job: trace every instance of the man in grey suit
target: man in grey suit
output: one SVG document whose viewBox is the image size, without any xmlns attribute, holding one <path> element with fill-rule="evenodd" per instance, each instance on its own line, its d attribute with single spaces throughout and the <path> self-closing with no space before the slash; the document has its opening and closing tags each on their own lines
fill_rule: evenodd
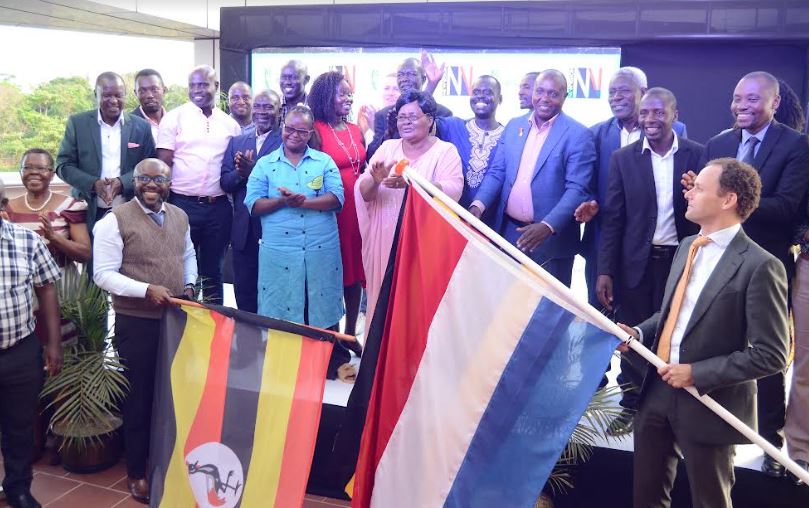
<svg viewBox="0 0 809 508">
<path fill-rule="evenodd" d="M 735 444 L 746 442 L 745 438 L 682 388 L 694 386 L 699 393 L 709 395 L 749 426 L 756 428 L 756 380 L 784 368 L 787 357 L 787 281 L 783 263 L 750 240 L 740 226 L 758 205 L 762 183 L 754 168 L 733 158 L 711 160 L 696 178 L 695 185 L 686 195 L 688 206 L 685 217 L 701 226 L 700 234 L 686 239 L 681 243 L 673 261 L 661 310 L 635 328 L 620 325 L 637 340 L 653 334 L 652 349 L 668 364 L 653 373 L 651 365 L 642 386 L 634 436 L 634 507 L 670 506 L 679 453 L 684 457 L 694 507 L 731 507 L 730 492 L 734 482 L 733 458 Z"/>
<path fill-rule="evenodd" d="M 91 235 L 94 224 L 113 206 L 125 202 L 133 196 L 133 169 L 143 159 L 155 156 L 155 144 L 149 124 L 143 119 L 124 112 L 124 105 L 126 92 L 123 79 L 116 73 L 104 72 L 98 76 L 95 86 L 95 95 L 99 109 L 76 114 L 69 117 L 56 162 L 59 177 L 72 186 L 74 197 L 86 200 L 88 204 L 87 225 Z"/>
</svg>

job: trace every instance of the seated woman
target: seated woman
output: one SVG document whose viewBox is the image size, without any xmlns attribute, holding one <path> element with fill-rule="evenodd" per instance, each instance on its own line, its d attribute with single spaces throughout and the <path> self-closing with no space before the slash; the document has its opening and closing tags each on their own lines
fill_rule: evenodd
<svg viewBox="0 0 809 508">
<path fill-rule="evenodd" d="M 474 82 L 470 100 L 470 104 L 474 117 L 468 120 L 464 120 L 457 117 L 437 117 L 437 137 L 455 145 L 461 158 L 464 176 L 464 189 L 459 202 L 464 208 L 468 208 L 474 199 L 488 167 L 494 158 L 504 128 L 496 119 L 497 108 L 502 102 L 501 88 L 498 80 L 492 76 L 482 75 Z M 480 220 L 490 226 L 494 223 L 494 217 L 497 207 L 491 206 L 487 208 Z"/>
<path fill-rule="evenodd" d="M 282 146 L 258 160 L 248 179 L 244 203 L 251 215 L 261 217 L 262 237 L 259 249 L 258 314 L 335 331 L 344 312 L 342 297 L 343 286 L 342 271 L 336 216 L 343 204 L 344 194 L 340 174 L 333 160 L 326 154 L 307 146 L 313 131 L 313 115 L 309 108 L 300 105 L 289 108 L 282 131 Z M 350 359 L 350 353 L 336 342 L 328 372 L 328 378 L 336 378 L 337 368 Z"/>
<path fill-rule="evenodd" d="M 401 138 L 385 141 L 375 153 L 369 162 L 370 170 L 359 177 L 355 191 L 358 220 L 362 237 L 362 253 L 368 302 L 365 325 L 366 336 L 371 323 L 390 254 L 394 234 L 404 195 L 405 182 L 402 177 L 390 173 L 397 160 L 407 159 L 411 169 L 428 179 L 450 197 L 456 200 L 461 197 L 464 181 L 459 154 L 454 145 L 440 140 L 433 135 L 437 105 L 431 95 L 414 90 L 401 94 L 395 105 L 397 125 Z"/>
<path fill-rule="evenodd" d="M 78 268 L 76 263 L 86 263 L 91 257 L 91 243 L 86 224 L 86 203 L 63 194 L 50 191 L 50 184 L 54 174 L 54 162 L 50 153 L 41 148 L 31 148 L 23 154 L 20 165 L 22 181 L 26 191 L 21 197 L 10 200 L 6 209 L 7 220 L 37 232 L 44 240 L 54 258 L 62 271 L 61 283 L 78 276 Z M 75 337 L 75 327 L 67 320 L 62 320 L 62 337 L 65 342 Z M 38 338 L 45 335 L 37 333 Z M 38 319 L 37 323 L 44 322 Z"/>
</svg>

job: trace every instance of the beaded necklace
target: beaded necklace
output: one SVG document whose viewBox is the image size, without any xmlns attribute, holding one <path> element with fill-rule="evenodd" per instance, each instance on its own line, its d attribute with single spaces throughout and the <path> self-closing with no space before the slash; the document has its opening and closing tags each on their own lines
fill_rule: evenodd
<svg viewBox="0 0 809 508">
<path fill-rule="evenodd" d="M 338 136 L 337 133 L 330 123 L 327 124 L 331 130 L 338 145 L 346 155 L 348 159 L 355 176 L 358 176 L 361 165 L 361 162 L 359 156 L 359 151 L 357 146 L 353 139 L 350 127 L 346 123 L 346 131 L 348 132 L 350 143 L 350 147 L 353 152 L 353 158 L 349 150 Z"/>
</svg>

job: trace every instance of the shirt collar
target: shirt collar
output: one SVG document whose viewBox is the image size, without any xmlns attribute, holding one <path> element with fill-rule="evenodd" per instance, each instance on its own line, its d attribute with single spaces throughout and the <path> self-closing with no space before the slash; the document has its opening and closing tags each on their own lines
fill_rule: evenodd
<svg viewBox="0 0 809 508">
<path fill-rule="evenodd" d="M 714 243 L 720 248 L 725 249 L 737 234 L 741 228 L 741 224 L 737 223 L 729 227 L 719 230 L 707 235 L 711 240 Z"/>
<path fill-rule="evenodd" d="M 652 150 L 648 140 L 645 136 L 643 138 L 642 153 L 649 150 L 651 154 L 655 155 L 662 158 L 667 158 L 671 156 L 677 152 L 679 145 L 678 141 L 678 137 L 675 132 L 672 145 L 669 150 L 664 156 L 660 156 Z"/>
<path fill-rule="evenodd" d="M 121 126 L 125 123 L 124 117 L 125 117 L 123 110 L 119 115 L 119 116 L 116 122 L 111 127 L 116 128 L 114 127 Z M 105 123 L 102 118 L 102 117 L 101 113 L 99 108 L 97 111 L 97 117 L 98 123 L 100 126 Z"/>
<path fill-rule="evenodd" d="M 159 122 L 156 122 L 153 120 L 143 111 L 142 106 L 139 106 L 139 110 L 144 118 L 153 125 L 159 125 Z M 165 107 L 161 107 L 163 116 L 164 114 L 165 116 L 166 111 Z"/>
<path fill-rule="evenodd" d="M 154 212 L 146 207 L 141 203 L 140 199 L 136 197 L 135 200 L 140 207 L 144 213 L 148 215 L 152 213 L 164 213 L 165 211 L 165 202 L 161 203 L 161 207 L 159 211 L 158 212 Z"/>
<path fill-rule="evenodd" d="M 754 136 L 759 139 L 759 143 L 763 141 L 766 134 L 768 130 L 772 123 L 771 120 L 767 125 L 762 128 L 759 132 L 754 135 L 750 133 L 747 129 L 742 129 L 742 140 L 741 138 L 742 145 L 746 145 L 749 138 Z"/>
<path fill-rule="evenodd" d="M 14 237 L 11 223 L 7 220 L 2 220 L 0 223 L 0 238 L 11 241 Z"/>
<path fill-rule="evenodd" d="M 561 113 L 558 113 L 550 119 L 540 125 L 536 125 L 535 113 L 534 115 L 533 111 L 529 116 L 529 122 L 530 128 L 535 126 L 539 129 L 545 128 L 550 129 L 555 123 L 559 117 Z"/>
</svg>

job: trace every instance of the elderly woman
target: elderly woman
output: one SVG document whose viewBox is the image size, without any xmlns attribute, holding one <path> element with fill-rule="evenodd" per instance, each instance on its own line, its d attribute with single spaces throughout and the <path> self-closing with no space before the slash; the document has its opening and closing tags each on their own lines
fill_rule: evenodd
<svg viewBox="0 0 809 508">
<path fill-rule="evenodd" d="M 309 108 L 300 105 L 290 108 L 286 116 L 282 132 L 282 146 L 258 160 L 248 179 L 244 203 L 251 215 L 261 217 L 262 237 L 259 250 L 258 313 L 266 316 L 335 330 L 343 314 L 342 291 L 342 269 L 336 215 L 343 205 L 344 195 L 341 179 L 335 163 L 327 154 L 310 148 L 308 144 L 313 132 L 313 116 Z M 334 378 L 337 365 L 345 362 L 351 356 L 336 344 L 328 376 Z"/>
<path fill-rule="evenodd" d="M 313 146 L 329 155 L 337 165 L 345 194 L 342 210 L 337 213 L 337 223 L 343 274 L 343 292 L 346 309 L 345 334 L 355 335 L 362 287 L 365 282 L 361 252 L 361 239 L 357 218 L 353 188 L 361 171 L 365 166 L 366 153 L 363 138 L 358 126 L 346 120 L 353 104 L 353 94 L 349 85 L 340 72 L 332 71 L 320 75 L 312 85 L 306 100 L 315 118 L 314 127 L 318 143 Z"/>
<path fill-rule="evenodd" d="M 368 309 L 366 316 L 366 332 L 370 325 L 389 257 L 400 208 L 403 200 L 405 183 L 403 178 L 391 172 L 396 161 L 407 159 L 411 169 L 428 179 L 451 198 L 458 200 L 462 194 L 464 181 L 460 157 L 454 145 L 440 140 L 433 135 L 435 126 L 436 103 L 429 93 L 412 90 L 401 95 L 394 106 L 398 130 L 402 139 L 386 140 L 375 153 L 369 162 L 371 169 L 360 177 L 355 188 L 358 218 L 362 240 L 363 263 L 365 268 Z"/>
</svg>

